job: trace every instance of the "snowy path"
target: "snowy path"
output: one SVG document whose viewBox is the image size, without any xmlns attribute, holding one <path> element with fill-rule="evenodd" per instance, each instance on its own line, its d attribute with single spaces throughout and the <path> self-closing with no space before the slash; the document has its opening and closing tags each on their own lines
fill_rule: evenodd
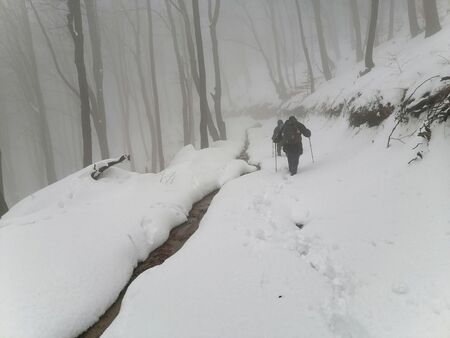
<svg viewBox="0 0 450 338">
<path fill-rule="evenodd" d="M 425 160 L 411 167 L 406 164 L 413 153 L 409 151 L 417 140 L 385 150 L 385 143 L 389 127 L 367 130 L 348 130 L 345 120 L 334 121 L 311 120 L 306 123 L 312 129 L 316 164 L 312 166 L 307 147 L 300 163 L 300 174 L 291 178 L 287 173 L 285 158 L 281 158 L 281 170 L 275 173 L 270 146 L 270 137 L 274 121 L 250 133 L 250 161 L 260 162 L 262 170 L 229 182 L 215 198 L 199 229 L 179 254 L 169 259 L 164 265 L 143 274 L 130 286 L 118 316 L 103 337 L 244 337 L 318 337 L 398 338 L 415 337 L 447 338 L 450 331 L 450 277 L 449 260 L 450 212 L 447 205 L 450 196 L 450 159 L 448 155 L 449 139 L 442 128 L 437 130 Z M 306 224 L 301 231 L 295 224 Z"/>
</svg>

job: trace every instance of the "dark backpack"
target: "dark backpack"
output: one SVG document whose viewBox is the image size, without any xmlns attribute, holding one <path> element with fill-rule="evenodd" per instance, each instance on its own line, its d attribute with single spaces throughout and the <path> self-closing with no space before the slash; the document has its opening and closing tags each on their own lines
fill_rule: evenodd
<svg viewBox="0 0 450 338">
<path fill-rule="evenodd" d="M 272 139 L 272 140 L 274 143 L 278 143 L 282 141 L 282 136 L 281 129 L 280 127 L 276 127 L 273 134 Z"/>
<path fill-rule="evenodd" d="M 297 144 L 301 143 L 301 131 L 298 125 L 289 121 L 287 121 L 284 126 L 283 130 L 283 134 L 282 141 L 283 139 L 283 144 Z"/>
</svg>

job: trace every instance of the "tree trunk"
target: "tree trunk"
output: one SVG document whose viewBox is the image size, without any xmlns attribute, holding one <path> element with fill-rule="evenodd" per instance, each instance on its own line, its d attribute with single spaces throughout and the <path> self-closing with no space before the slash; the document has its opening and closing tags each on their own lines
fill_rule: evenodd
<svg viewBox="0 0 450 338">
<path fill-rule="evenodd" d="M 22 17 L 24 24 L 25 43 L 30 60 L 31 73 L 30 75 L 35 98 L 39 115 L 39 126 L 41 141 L 45 159 L 46 177 L 49 185 L 57 180 L 53 151 L 53 147 L 50 133 L 50 129 L 47 114 L 47 110 L 45 104 L 40 81 L 33 42 L 33 38 L 26 6 L 24 0 L 20 0 L 19 3 Z"/>
<path fill-rule="evenodd" d="M 250 30 L 254 38 L 257 45 L 257 49 L 261 54 L 265 62 L 267 70 L 268 70 L 268 74 L 277 94 L 279 98 L 283 100 L 285 96 L 276 78 L 274 70 L 269 58 L 263 47 L 262 43 L 260 39 L 252 18 L 245 4 L 246 3 L 242 3 L 242 7 L 247 17 Z M 248 70 L 245 72 L 248 73 Z M 250 77 L 247 78 L 250 79 Z M 248 67 L 243 67 L 246 68 Z"/>
<path fill-rule="evenodd" d="M 75 63 L 77 71 L 81 105 L 81 121 L 83 145 L 83 166 L 86 167 L 92 163 L 92 140 L 90 120 L 90 112 L 89 95 L 84 56 L 84 42 L 81 11 L 80 0 L 67 0 L 69 11 L 67 15 L 68 23 L 68 28 L 74 43 L 74 51 Z"/>
<path fill-rule="evenodd" d="M 326 17 L 327 22 L 328 20 L 329 34 L 331 39 L 331 43 L 337 60 L 341 59 L 341 50 L 339 41 L 340 35 L 337 24 L 336 23 L 336 17 L 339 17 L 339 13 L 337 8 L 335 6 L 335 1 L 329 3 L 327 7 L 325 7 Z"/>
<path fill-rule="evenodd" d="M 3 175 L 2 168 L 2 164 L 1 149 L 0 151 L 0 217 L 1 217 L 8 211 L 8 207 L 6 202 L 5 199 L 4 194 Z"/>
<path fill-rule="evenodd" d="M 310 91 L 312 94 L 315 90 L 315 85 L 314 76 L 313 72 L 310 58 L 303 27 L 301 12 L 299 2 L 299 0 L 295 0 L 295 2 L 297 13 L 300 31 L 302 45 L 307 65 L 307 68 L 310 85 Z"/>
<path fill-rule="evenodd" d="M 190 144 L 195 145 L 196 140 L 195 135 L 196 126 L 194 116 L 194 99 L 193 92 L 194 80 L 193 80 L 190 67 L 186 67 L 186 88 L 187 100 L 188 104 L 187 109 L 189 130 L 189 134 Z M 182 50 L 183 62 L 186 62 L 186 60 L 189 60 L 189 54 L 187 48 L 187 40 L 182 38 Z"/>
<path fill-rule="evenodd" d="M 288 45 L 286 36 L 286 32 L 282 14 L 281 12 L 282 10 L 280 6 L 278 4 L 278 8 L 277 13 L 275 16 L 279 24 L 281 40 L 280 47 L 280 51 L 282 56 L 283 62 L 284 74 L 288 88 L 295 88 L 294 83 L 293 85 L 293 80 L 291 80 L 291 75 L 289 69 L 289 60 Z M 289 18 L 285 19 L 288 20 Z"/>
<path fill-rule="evenodd" d="M 268 15 L 270 20 L 272 35 L 274 43 L 276 67 L 278 78 L 277 82 L 279 87 L 280 97 L 283 100 L 287 98 L 287 93 L 286 84 L 285 84 L 281 66 L 280 48 L 279 43 L 279 36 L 276 23 L 276 19 L 275 8 L 272 1 L 268 0 L 267 2 L 268 6 Z"/>
<path fill-rule="evenodd" d="M 293 87 L 295 91 L 298 88 L 296 71 L 297 51 L 296 34 L 292 34 L 295 30 L 295 23 L 292 16 L 291 12 L 291 8 L 286 1 L 285 3 L 284 1 L 284 8 L 288 21 L 288 30 L 291 41 L 290 40 L 291 48 L 291 56 L 290 63 L 291 61 L 291 66 L 290 66 L 292 75 L 293 83 Z"/>
<path fill-rule="evenodd" d="M 378 14 L 379 0 L 371 0 L 371 5 L 370 22 L 369 26 L 367 46 L 366 47 L 365 60 L 366 72 L 370 71 L 375 65 L 373 61 L 373 51 L 375 39 L 376 28 L 377 24 Z"/>
<path fill-rule="evenodd" d="M 358 62 L 362 61 L 363 57 L 362 41 L 361 36 L 361 30 L 360 19 L 357 0 L 350 0 L 350 5 L 352 17 L 353 26 L 355 34 L 355 42 L 356 58 L 357 62 Z"/>
<path fill-rule="evenodd" d="M 135 2 L 136 23 L 137 21 L 136 27 L 132 24 L 131 18 L 128 18 L 134 32 L 136 50 L 134 53 L 134 57 L 137 69 L 141 92 L 142 100 L 143 100 L 147 118 L 149 124 L 152 143 L 152 149 L 151 158 L 152 172 L 157 172 L 158 164 L 158 160 L 156 128 L 148 97 L 148 92 L 147 87 L 144 76 L 144 71 L 142 63 L 141 53 L 140 32 L 139 4 L 137 0 Z"/>
<path fill-rule="evenodd" d="M 169 21 L 170 27 L 170 31 L 177 64 L 179 81 L 180 89 L 182 97 L 182 107 L 183 133 L 183 141 L 185 146 L 191 143 L 189 132 L 188 107 L 188 99 L 187 94 L 186 81 L 187 81 L 183 62 L 178 44 L 176 26 L 173 17 L 171 8 L 172 4 L 168 1 L 165 1 L 166 9 Z"/>
<path fill-rule="evenodd" d="M 395 9 L 395 5 L 394 0 L 390 0 L 389 19 L 388 36 L 388 40 L 392 39 L 394 35 L 394 23 Z"/>
<path fill-rule="evenodd" d="M 199 76 L 199 72 L 197 66 L 197 62 L 195 54 L 195 48 L 193 39 L 191 31 L 191 26 L 187 9 L 185 4 L 183 0 L 178 0 L 179 8 L 184 19 L 185 31 L 188 49 L 189 57 L 191 68 L 191 75 L 194 81 L 195 86 L 200 98 Z M 213 122 L 208 102 L 206 102 L 206 124 L 213 141 L 219 140 L 219 134 Z"/>
<path fill-rule="evenodd" d="M 320 10 L 320 0 L 311 0 L 314 9 L 315 21 L 316 29 L 318 37 L 320 53 L 323 73 L 326 80 L 331 80 L 332 76 L 329 64 L 329 59 L 326 47 L 324 36 Z"/>
<path fill-rule="evenodd" d="M 99 110 L 96 97 L 94 92 L 89 87 L 89 96 L 91 103 L 91 116 L 98 139 L 100 147 L 101 154 L 103 158 L 109 158 L 109 152 L 106 134 L 106 125 L 101 121 L 106 121 L 104 116 L 100 118 Z M 64 74 L 60 66 L 52 43 L 43 24 L 39 14 L 36 8 L 31 0 L 29 0 L 30 5 L 32 9 L 35 14 L 36 20 L 41 29 L 42 34 L 43 34 L 52 59 L 54 65 L 57 72 L 61 79 L 70 91 L 80 100 L 80 94 L 78 91 L 71 83 Z"/>
<path fill-rule="evenodd" d="M 426 38 L 436 33 L 441 30 L 441 26 L 439 20 L 438 12 L 437 9 L 436 0 L 423 0 L 423 4 L 425 21 L 425 38 Z"/>
<path fill-rule="evenodd" d="M 204 59 L 203 44 L 202 38 L 198 0 L 192 0 L 193 16 L 195 34 L 197 50 L 197 55 L 199 75 L 199 85 L 200 107 L 201 117 L 200 126 L 201 148 L 207 148 L 209 145 L 207 130 L 207 121 L 208 107 L 206 88 L 206 75 Z"/>
<path fill-rule="evenodd" d="M 407 0 L 408 14 L 409 24 L 411 36 L 413 38 L 419 34 L 420 30 L 417 17 L 416 7 L 415 0 Z"/>
<path fill-rule="evenodd" d="M 155 114 L 154 113 L 156 127 L 158 147 L 159 168 L 160 170 L 164 169 L 165 165 L 162 143 L 162 136 L 161 123 L 159 101 L 158 85 L 156 77 L 156 71 L 154 50 L 153 33 L 153 26 L 151 5 L 150 0 L 147 0 L 147 11 L 149 35 L 149 50 L 150 60 L 151 76 L 153 93 L 153 97 Z"/>
<path fill-rule="evenodd" d="M 102 159 L 106 159 L 110 157 L 107 133 L 107 126 L 103 87 L 103 65 L 101 47 L 101 40 L 96 2 L 96 0 L 85 0 L 86 14 L 89 30 L 91 45 L 93 68 L 92 66 L 95 85 L 95 89 L 97 106 L 97 113 L 95 117 L 93 116 L 97 123 L 94 123 L 98 137 L 100 150 Z"/>
<path fill-rule="evenodd" d="M 220 69 L 219 50 L 216 29 L 219 16 L 220 8 L 220 0 L 216 0 L 213 12 L 212 7 L 212 0 L 208 0 L 208 11 L 210 23 L 210 34 L 212 45 L 213 61 L 214 65 L 215 79 L 215 89 L 212 95 L 214 102 L 214 106 L 217 124 L 221 140 L 227 140 L 226 130 L 226 126 L 222 116 L 221 105 L 222 93 L 221 78 Z"/>
</svg>

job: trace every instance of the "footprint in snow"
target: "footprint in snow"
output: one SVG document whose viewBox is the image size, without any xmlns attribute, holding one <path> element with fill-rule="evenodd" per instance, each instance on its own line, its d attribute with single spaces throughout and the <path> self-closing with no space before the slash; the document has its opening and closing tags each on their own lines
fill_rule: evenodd
<svg viewBox="0 0 450 338">
<path fill-rule="evenodd" d="M 409 293 L 409 288 L 407 284 L 403 282 L 399 282 L 401 283 L 396 284 L 391 287 L 392 292 L 399 295 L 403 295 Z"/>
</svg>

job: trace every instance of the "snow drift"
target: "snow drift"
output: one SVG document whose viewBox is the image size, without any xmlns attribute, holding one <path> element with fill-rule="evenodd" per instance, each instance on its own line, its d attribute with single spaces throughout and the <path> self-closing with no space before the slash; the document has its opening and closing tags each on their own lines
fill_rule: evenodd
<svg viewBox="0 0 450 338">
<path fill-rule="evenodd" d="M 255 169 L 244 162 L 235 159 L 241 149 L 238 143 L 220 142 L 210 148 L 198 151 L 191 146 L 183 148 L 164 171 L 157 174 L 137 174 L 114 167 L 105 172 L 100 180 L 95 181 L 89 176 L 90 168 L 86 168 L 24 199 L 11 209 L 0 221 L 0 337 L 35 337 L 56 338 L 76 336 L 94 323 L 116 298 L 129 279 L 135 265 L 166 240 L 171 229 L 185 221 L 192 204 L 237 176 Z"/>
</svg>

